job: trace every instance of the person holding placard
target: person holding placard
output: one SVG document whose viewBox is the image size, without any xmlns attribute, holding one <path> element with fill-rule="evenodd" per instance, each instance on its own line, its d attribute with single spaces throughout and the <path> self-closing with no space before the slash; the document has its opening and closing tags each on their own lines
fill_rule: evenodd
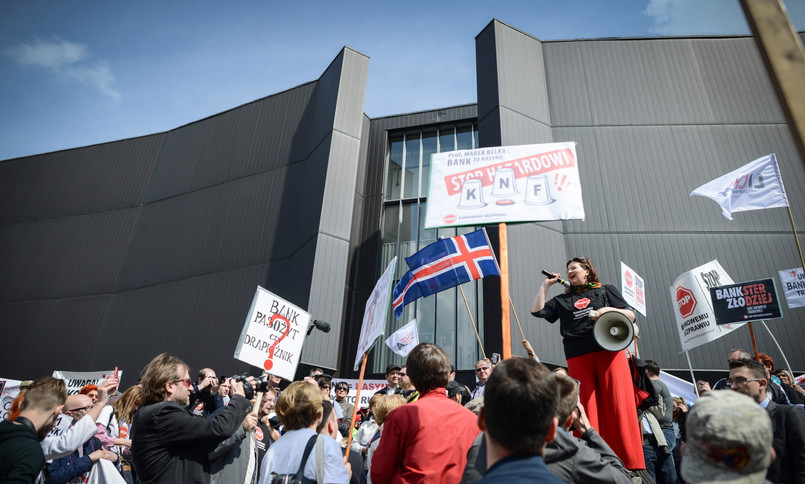
<svg viewBox="0 0 805 484">
<path fill-rule="evenodd" d="M 607 312 L 615 311 L 621 313 L 633 323 L 636 316 L 615 286 L 601 284 L 592 261 L 584 257 L 574 257 L 567 262 L 567 288 L 566 292 L 546 301 L 549 288 L 561 280 L 556 273 L 545 279 L 532 303 L 532 316 L 543 318 L 552 323 L 559 320 L 569 375 L 580 382 L 580 401 L 586 410 L 591 425 L 599 429 L 600 434 L 629 469 L 645 469 L 641 433 L 636 414 L 634 388 L 625 351 L 607 351 L 600 347 L 593 334 L 596 319 Z"/>
</svg>

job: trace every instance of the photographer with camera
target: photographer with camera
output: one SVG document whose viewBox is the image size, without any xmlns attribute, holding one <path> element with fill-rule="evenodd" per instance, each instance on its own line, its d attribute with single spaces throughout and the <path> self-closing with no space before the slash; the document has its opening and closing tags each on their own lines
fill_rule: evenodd
<svg viewBox="0 0 805 484">
<path fill-rule="evenodd" d="M 154 358 L 145 369 L 141 381 L 141 405 L 134 418 L 136 433 L 131 449 L 133 460 L 139 479 L 144 483 L 210 482 L 208 453 L 219 443 L 234 434 L 252 408 L 244 390 L 246 382 L 230 380 L 232 398 L 228 405 L 213 418 L 199 418 L 188 410 L 189 398 L 192 385 L 187 364 L 175 357 L 164 353 Z"/>
<path fill-rule="evenodd" d="M 198 372 L 196 383 L 192 385 L 189 397 L 188 409 L 195 415 L 207 417 L 220 408 L 224 407 L 224 401 L 218 390 L 220 384 L 218 379 L 214 370 L 209 368 L 204 368 Z"/>
</svg>

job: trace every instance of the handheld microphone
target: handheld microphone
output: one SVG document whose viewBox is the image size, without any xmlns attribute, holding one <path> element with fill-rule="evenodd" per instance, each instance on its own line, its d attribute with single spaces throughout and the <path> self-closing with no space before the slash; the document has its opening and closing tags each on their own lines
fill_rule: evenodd
<svg viewBox="0 0 805 484">
<path fill-rule="evenodd" d="M 543 269 L 541 272 L 546 276 L 549 278 L 556 278 L 559 283 L 566 287 L 571 287 L 571 284 L 567 281 L 564 280 L 560 277 L 556 276 L 553 274 Z"/>
</svg>

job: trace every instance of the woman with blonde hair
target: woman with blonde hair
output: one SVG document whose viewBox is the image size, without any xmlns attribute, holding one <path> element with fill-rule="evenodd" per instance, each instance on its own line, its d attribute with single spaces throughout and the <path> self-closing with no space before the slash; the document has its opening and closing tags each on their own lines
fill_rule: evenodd
<svg viewBox="0 0 805 484">
<path fill-rule="evenodd" d="M 349 476 L 340 447 L 334 439 L 317 434 L 316 430 L 323 417 L 322 394 L 317 386 L 301 381 L 294 382 L 280 395 L 275 409 L 277 416 L 286 429 L 285 433 L 267 449 L 260 468 L 259 484 L 270 484 L 276 475 L 293 475 L 303 468 L 304 482 L 317 482 L 321 484 L 348 484 Z M 311 451 L 313 445 L 321 447 L 323 456 L 319 459 L 316 452 Z"/>
<path fill-rule="evenodd" d="M 374 408 L 375 421 L 378 425 L 378 429 L 376 433 L 370 440 L 368 444 L 368 449 L 366 464 L 367 471 L 371 476 L 371 462 L 374 452 L 377 448 L 382 437 L 383 424 L 387 417 L 394 409 L 407 403 L 407 399 L 403 395 L 397 394 L 391 395 L 381 395 Z M 368 478 L 368 482 L 371 484 L 371 478 Z"/>
</svg>

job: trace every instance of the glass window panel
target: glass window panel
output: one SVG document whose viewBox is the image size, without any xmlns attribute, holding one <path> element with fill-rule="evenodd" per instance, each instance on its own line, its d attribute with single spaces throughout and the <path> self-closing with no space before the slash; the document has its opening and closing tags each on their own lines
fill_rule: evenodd
<svg viewBox="0 0 805 484">
<path fill-rule="evenodd" d="M 436 241 L 438 229 L 424 229 L 425 220 L 427 212 L 427 202 L 421 202 L 420 205 L 419 247 L 420 250 L 430 244 Z"/>
<path fill-rule="evenodd" d="M 387 200 L 396 199 L 400 199 L 402 184 L 403 147 L 403 137 L 390 140 L 390 146 L 388 170 L 385 196 Z"/>
<path fill-rule="evenodd" d="M 467 300 L 470 309 L 473 313 L 473 320 L 470 319 L 467 308 L 459 290 L 456 313 L 457 317 L 457 343 L 458 349 L 455 364 L 457 368 L 467 368 L 473 366 L 477 359 L 477 353 L 479 352 L 478 343 L 473 326 L 473 321 L 477 324 L 476 317 L 478 306 L 478 301 L 476 291 L 477 282 L 461 285 Z"/>
<path fill-rule="evenodd" d="M 449 128 L 445 129 L 439 129 L 439 152 L 455 151 L 455 136 L 453 128 Z"/>
<path fill-rule="evenodd" d="M 440 292 L 431 297 L 436 297 L 436 339 L 434 343 L 442 348 L 448 355 L 453 363 L 456 361 L 456 312 L 457 308 L 456 301 L 456 296 L 457 290 L 455 287 Z"/>
<path fill-rule="evenodd" d="M 417 307 L 416 316 L 420 342 L 435 342 L 436 301 L 436 296 L 429 296 L 424 298 L 420 298 L 416 303 Z"/>
<path fill-rule="evenodd" d="M 430 156 L 438 151 L 437 132 L 435 131 L 423 134 L 422 143 L 422 155 L 421 186 L 420 197 L 427 197 L 428 193 L 430 172 Z"/>
<path fill-rule="evenodd" d="M 401 258 L 407 257 L 418 251 L 419 207 L 419 203 L 405 203 L 403 207 L 402 221 L 400 227 L 400 254 Z"/>
<path fill-rule="evenodd" d="M 398 232 L 400 224 L 399 219 L 399 202 L 385 206 L 382 240 L 382 267 L 385 268 L 392 258 L 397 255 L 397 248 Z"/>
<path fill-rule="evenodd" d="M 472 126 L 466 126 L 468 127 L 457 128 L 456 132 L 457 146 L 458 150 L 474 149 L 474 143 Z"/>
<path fill-rule="evenodd" d="M 405 177 L 403 189 L 403 198 L 417 197 L 419 192 L 420 156 L 421 152 L 420 147 L 421 138 L 417 135 L 409 135 L 406 140 L 405 145 Z"/>
</svg>

